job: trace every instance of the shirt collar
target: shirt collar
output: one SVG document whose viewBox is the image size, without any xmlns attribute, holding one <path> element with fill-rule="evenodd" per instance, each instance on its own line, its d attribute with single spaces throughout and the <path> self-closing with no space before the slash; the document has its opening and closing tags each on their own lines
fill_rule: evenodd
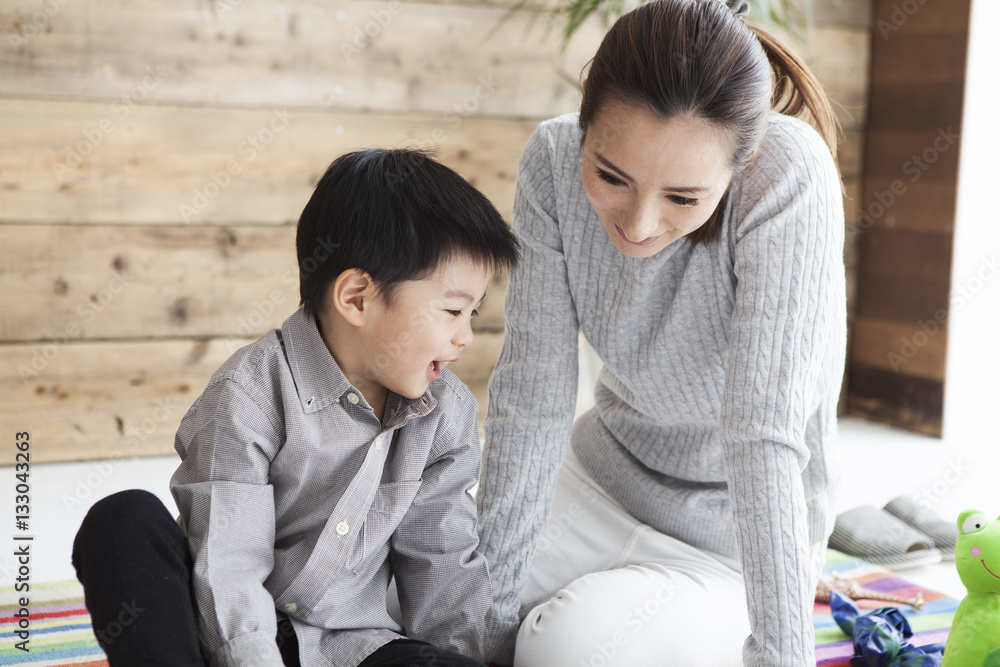
<svg viewBox="0 0 1000 667">
<path fill-rule="evenodd" d="M 352 386 L 327 348 L 318 329 L 315 318 L 308 316 L 300 308 L 285 320 L 280 330 L 286 355 L 296 387 L 302 408 L 305 413 L 317 412 L 338 401 L 345 402 L 347 393 L 355 392 L 361 398 L 361 392 Z M 387 400 L 387 407 L 392 408 L 393 420 L 404 415 L 421 415 L 429 413 L 436 405 L 436 400 L 429 388 L 420 398 L 413 399 L 404 398 L 390 391 Z"/>
</svg>

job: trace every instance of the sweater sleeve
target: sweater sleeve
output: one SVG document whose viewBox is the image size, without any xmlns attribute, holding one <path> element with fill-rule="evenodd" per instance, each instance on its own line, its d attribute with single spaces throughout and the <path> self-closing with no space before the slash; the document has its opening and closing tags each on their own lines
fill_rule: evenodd
<svg viewBox="0 0 1000 667">
<path fill-rule="evenodd" d="M 485 426 L 484 466 L 478 495 L 481 549 L 489 561 L 494 591 L 493 624 L 487 643 L 487 661 L 511 664 L 518 625 L 518 599 L 537 540 L 550 511 L 558 473 L 569 445 L 576 397 L 578 366 L 578 322 L 569 286 L 560 230 L 556 220 L 551 144 L 542 125 L 530 138 L 520 159 L 513 211 L 513 226 L 521 244 L 522 260 L 511 273 L 505 301 L 505 329 L 503 346 L 489 384 L 489 404 Z"/>
<path fill-rule="evenodd" d="M 752 635 L 744 647 L 744 663 L 747 667 L 814 664 L 814 641 L 812 625 L 813 574 L 810 564 L 809 530 L 802 474 L 810 456 L 805 440 L 807 418 L 826 397 L 817 395 L 815 380 L 835 343 L 836 327 L 844 327 L 843 211 L 838 175 L 828 150 L 814 131 L 803 123 L 793 123 L 766 142 L 734 195 L 733 209 L 737 217 L 734 270 L 737 282 L 720 426 L 739 552 L 745 579 Z"/>
</svg>

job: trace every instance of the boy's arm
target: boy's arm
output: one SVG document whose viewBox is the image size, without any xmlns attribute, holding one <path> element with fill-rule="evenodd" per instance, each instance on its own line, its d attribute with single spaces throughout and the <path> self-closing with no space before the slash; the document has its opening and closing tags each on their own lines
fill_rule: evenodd
<svg viewBox="0 0 1000 667">
<path fill-rule="evenodd" d="M 422 484 L 391 540 L 391 562 L 396 581 L 406 635 L 481 660 L 492 601 L 492 594 L 486 560 L 478 550 L 476 503 L 469 492 L 478 481 L 481 457 L 476 400 L 463 385 L 462 392 L 436 434 L 432 453 L 422 474 Z"/>
<path fill-rule="evenodd" d="M 174 444 L 183 461 L 171 480 L 171 490 L 180 511 L 181 524 L 187 536 L 194 563 L 192 578 L 202 645 L 212 667 L 229 665 L 279 667 L 283 664 L 276 646 L 276 616 L 273 599 L 262 584 L 272 569 L 275 526 L 275 517 L 272 488 L 268 483 L 268 469 L 280 443 L 272 419 L 234 382 L 225 378 L 210 385 L 182 421 Z"/>
</svg>

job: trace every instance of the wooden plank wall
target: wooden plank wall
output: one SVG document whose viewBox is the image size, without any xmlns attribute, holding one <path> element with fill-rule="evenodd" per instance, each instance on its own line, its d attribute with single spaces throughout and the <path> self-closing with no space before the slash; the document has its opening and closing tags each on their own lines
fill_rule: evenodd
<svg viewBox="0 0 1000 667">
<path fill-rule="evenodd" d="M 942 435 L 943 406 L 952 248 L 954 230 L 970 0 L 954 0 L 950 2 L 904 3 L 876 0 L 872 44 L 871 97 L 864 174 L 864 217 L 853 231 L 859 243 L 859 282 L 865 287 L 859 294 L 849 373 L 849 413 L 933 435 Z"/>
<path fill-rule="evenodd" d="M 160 3 L 149 0 L 5 0 L 0 6 L 0 334 L 0 424 L 5 434 L 30 429 L 37 462 L 171 453 L 175 426 L 216 367 L 235 349 L 280 323 L 298 304 L 293 240 L 295 222 L 319 175 L 336 155 L 363 146 L 436 146 L 442 160 L 480 187 L 508 218 L 519 151 L 539 120 L 576 109 L 579 95 L 558 70 L 576 76 L 599 42 L 604 27 L 590 22 L 561 56 L 557 37 L 522 11 L 503 21 L 515 0 L 468 1 L 298 0 L 282 3 L 247 0 Z M 821 4 L 805 51 L 840 105 L 847 135 L 842 166 L 852 198 L 859 192 L 870 14 L 868 0 L 829 0 Z M 492 287 L 475 343 L 455 369 L 485 405 L 485 383 L 498 352 L 502 331 L 502 282 Z"/>
</svg>

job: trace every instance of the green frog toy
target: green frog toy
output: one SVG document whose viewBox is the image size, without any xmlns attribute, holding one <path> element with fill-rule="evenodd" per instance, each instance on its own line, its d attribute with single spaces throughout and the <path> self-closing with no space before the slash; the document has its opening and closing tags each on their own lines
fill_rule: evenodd
<svg viewBox="0 0 1000 667">
<path fill-rule="evenodd" d="M 970 509 L 959 514 L 957 524 L 960 532 L 955 550 L 957 571 L 968 593 L 958 607 L 946 644 L 942 667 L 1000 667 L 1000 520 L 990 522 L 980 510 Z"/>
</svg>

